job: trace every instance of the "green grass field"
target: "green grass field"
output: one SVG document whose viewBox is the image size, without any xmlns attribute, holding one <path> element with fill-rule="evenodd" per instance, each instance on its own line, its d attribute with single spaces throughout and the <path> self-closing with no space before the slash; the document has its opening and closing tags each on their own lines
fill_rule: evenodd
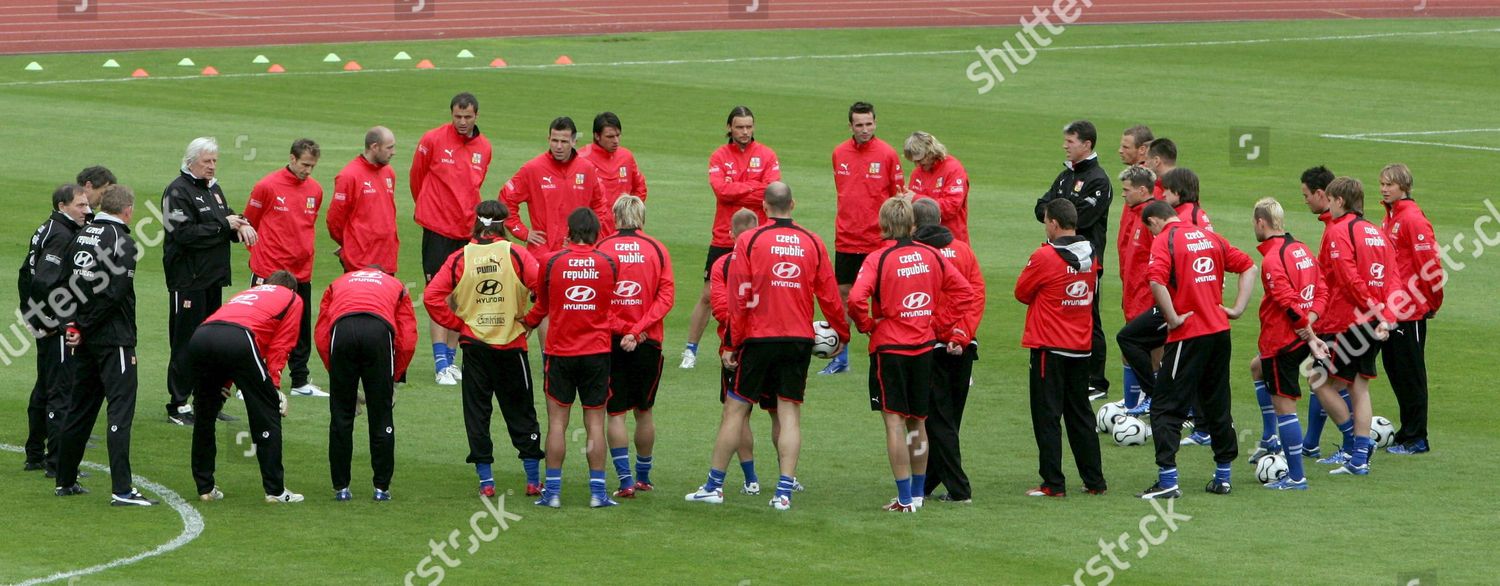
<svg viewBox="0 0 1500 586">
<path fill-rule="evenodd" d="M 401 187 L 419 133 L 444 122 L 450 95 L 473 90 L 482 102 L 480 126 L 496 147 L 485 197 L 493 197 L 517 166 L 545 148 L 545 125 L 556 115 L 570 115 L 583 126 L 601 110 L 617 111 L 652 189 L 648 230 L 667 242 L 677 260 L 679 301 L 668 322 L 668 368 L 658 397 L 657 491 L 605 512 L 588 510 L 584 459 L 570 446 L 563 510 L 539 510 L 517 494 L 506 499 L 510 529 L 443 570 L 449 583 L 693 582 L 719 584 L 888 582 L 897 577 L 960 583 L 1069 583 L 1106 542 L 1128 532 L 1132 545 L 1151 506 L 1130 496 L 1155 480 L 1151 449 L 1103 447 L 1110 494 L 1102 498 L 1030 499 L 1021 494 L 1037 482 L 1026 395 L 1026 356 L 1018 345 L 1024 310 L 1009 293 L 1023 261 L 1044 236 L 1030 209 L 1062 163 L 1060 128 L 1071 119 L 1089 117 L 1101 128 L 1101 160 L 1115 173 L 1119 131 L 1142 121 L 1178 142 L 1184 164 L 1203 176 L 1204 202 L 1220 232 L 1247 251 L 1255 246 L 1248 215 L 1255 198 L 1281 197 L 1293 233 L 1315 241 L 1320 227 L 1301 204 L 1297 176 L 1317 163 L 1364 179 L 1372 206 L 1379 167 L 1398 160 L 1413 167 L 1418 196 L 1444 243 L 1465 236 L 1429 348 L 1434 452 L 1417 458 L 1377 457 L 1372 476 L 1325 478 L 1323 467 L 1310 464 L 1311 491 L 1276 495 L 1258 488 L 1242 458 L 1233 496 L 1197 493 L 1212 469 L 1208 449 L 1183 448 L 1179 530 L 1115 575 L 1117 583 L 1387 583 L 1424 571 L 1442 583 L 1492 583 L 1500 567 L 1493 553 L 1499 519 L 1485 484 L 1500 475 L 1492 393 L 1465 379 L 1492 359 L 1500 319 L 1488 304 L 1500 263 L 1475 245 L 1476 218 L 1488 216 L 1492 186 L 1474 179 L 1493 166 L 1500 131 L 1396 138 L 1487 147 L 1491 150 L 1330 139 L 1319 135 L 1492 128 L 1500 22 L 1423 20 L 1072 27 L 1032 63 L 985 96 L 964 75 L 976 45 L 995 46 L 1014 30 L 968 29 L 698 33 L 0 57 L 0 110 L 6 112 L 0 161 L 0 273 L 13 274 L 52 188 L 88 165 L 105 163 L 146 202 L 157 199 L 191 137 L 213 134 L 222 144 L 219 178 L 237 208 L 256 179 L 281 165 L 292 139 L 312 136 L 325 150 L 315 176 L 327 189 L 370 125 L 388 125 L 397 135 Z M 877 511 L 893 493 L 880 420 L 866 407 L 865 357 L 856 355 L 853 374 L 810 380 L 800 478 L 809 488 L 786 515 L 769 510 L 765 498 L 732 494 L 720 508 L 681 502 L 703 478 L 718 417 L 716 369 L 676 370 L 712 217 L 704 160 L 722 140 L 722 120 L 734 104 L 756 109 L 759 139 L 777 150 L 798 199 L 797 218 L 830 240 L 835 208 L 828 154 L 846 136 L 845 111 L 857 99 L 879 106 L 880 135 L 893 143 L 917 128 L 932 131 L 966 164 L 972 179 L 970 227 L 991 291 L 963 440 L 977 499 L 971 507 L 930 504 L 918 515 L 897 517 Z M 219 481 L 227 500 L 192 504 L 205 520 L 202 536 L 175 551 L 81 579 L 111 584 L 400 582 L 455 529 L 465 550 L 471 515 L 483 510 L 466 456 L 458 391 L 431 383 L 425 317 L 412 379 L 399 393 L 396 501 L 378 506 L 368 501 L 366 449 L 355 447 L 356 502 L 331 501 L 326 454 L 327 407 L 320 399 L 295 399 L 285 425 L 287 483 L 309 502 L 280 508 L 261 502 L 257 467 L 234 442 L 245 421 L 220 425 Z M 182 522 L 170 509 L 111 509 L 103 472 L 84 482 L 95 492 L 81 499 L 57 500 L 41 473 L 21 473 L 22 455 L 0 451 L 0 510 L 12 530 L 0 533 L 0 582 L 18 582 L 150 551 L 182 532 Z M 188 431 L 165 422 L 166 300 L 158 248 L 147 250 L 137 277 L 142 368 L 132 459 L 136 473 L 191 498 Z M 33 357 L 0 367 L 0 443 L 22 444 Z M 1252 317 L 1235 325 L 1235 415 L 1245 435 L 1259 429 L 1246 369 L 1258 329 Z M 1269 127 L 1271 141 L 1262 166 L 1232 165 L 1231 128 Z M 418 241 L 409 198 L 399 196 L 404 278 L 419 288 Z M 1106 330 L 1122 326 L 1113 246 L 1104 295 Z M 499 487 L 520 491 L 520 467 L 497 445 Z M 1376 413 L 1396 419 L 1394 396 L 1382 378 L 1372 388 Z M 223 72 L 220 78 L 162 79 L 197 72 L 174 64 L 185 55 Z M 316 291 L 336 273 L 321 226 Z M 761 475 L 773 474 L 767 422 L 757 415 Z M 321 58 L 331 50 L 368 71 L 341 75 Z M 250 59 L 264 52 L 291 73 L 264 77 Z M 439 69 L 420 72 L 389 58 L 402 49 Z M 120 77 L 146 66 L 152 80 L 33 83 Z M 246 283 L 245 252 L 235 251 L 236 283 Z M 579 65 L 540 68 L 562 53 Z M 473 68 L 503 55 L 509 69 Z M 886 56 L 773 59 L 891 52 Z M 14 307 L 14 290 L 5 287 L 0 306 Z M 107 462 L 102 443 L 84 459 Z M 44 62 L 43 73 L 21 71 L 32 59 Z M 98 69 L 111 56 L 125 69 Z M 480 59 L 451 58 L 466 47 Z"/>
</svg>

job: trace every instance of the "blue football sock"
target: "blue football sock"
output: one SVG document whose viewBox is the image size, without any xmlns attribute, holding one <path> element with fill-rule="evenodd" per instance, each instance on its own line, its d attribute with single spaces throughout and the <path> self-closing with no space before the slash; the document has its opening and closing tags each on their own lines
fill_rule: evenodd
<svg viewBox="0 0 1500 586">
<path fill-rule="evenodd" d="M 1132 409 L 1138 406 L 1141 395 L 1141 386 L 1134 370 L 1128 366 L 1123 367 L 1124 399 L 1126 409 Z"/>
<path fill-rule="evenodd" d="M 493 484 L 492 464 L 488 463 L 476 463 L 475 466 L 476 472 L 480 482 L 485 483 Z"/>
<path fill-rule="evenodd" d="M 1368 463 L 1370 455 L 1370 451 L 1373 447 L 1373 440 L 1368 436 L 1356 436 L 1354 440 L 1351 463 L 1355 467 L 1363 466 Z"/>
<path fill-rule="evenodd" d="M 615 468 L 621 489 L 633 487 L 634 483 L 634 479 L 631 473 L 629 451 L 628 447 L 621 447 L 619 448 L 610 448 L 609 452 Z"/>
<path fill-rule="evenodd" d="M 758 483 L 758 477 L 756 473 L 753 459 L 740 462 L 745 479 L 746 484 L 754 482 Z"/>
<path fill-rule="evenodd" d="M 545 479 L 545 492 L 551 495 L 560 495 L 562 483 L 562 469 L 557 469 L 547 468 Z"/>
<path fill-rule="evenodd" d="M 1354 441 L 1354 423 L 1352 416 L 1343 423 L 1336 425 L 1343 435 L 1343 442 L 1341 449 L 1352 454 L 1353 450 L 1357 447 Z"/>
<path fill-rule="evenodd" d="M 1352 414 L 1353 409 L 1352 404 L 1352 400 L 1349 394 L 1347 387 L 1341 388 L 1339 392 L 1341 397 Z"/>
<path fill-rule="evenodd" d="M 1263 380 L 1256 380 L 1254 386 L 1257 400 L 1260 406 L 1263 429 L 1261 441 L 1270 440 L 1275 435 L 1277 427 L 1277 419 L 1272 402 L 1267 383 Z"/>
<path fill-rule="evenodd" d="M 708 474 L 708 478 L 703 488 L 709 492 L 722 488 L 726 475 L 725 471 L 711 468 Z"/>
<path fill-rule="evenodd" d="M 836 357 L 835 362 L 842 364 L 848 364 L 848 347 L 846 344 L 841 350 L 840 354 Z"/>
<path fill-rule="evenodd" d="M 1231 476 L 1231 463 L 1220 463 L 1216 465 L 1214 480 L 1225 483 L 1229 483 Z"/>
<path fill-rule="evenodd" d="M 1279 435 L 1285 451 L 1288 468 L 1288 477 L 1296 482 L 1304 479 L 1302 452 L 1303 448 L 1302 444 L 1303 440 L 1299 422 L 1296 414 L 1278 415 L 1278 425 Z"/>
<path fill-rule="evenodd" d="M 1319 447 L 1321 432 L 1327 420 L 1327 416 L 1316 394 L 1310 396 L 1309 407 L 1308 423 L 1305 437 L 1303 443 L 1305 449 L 1316 449 Z"/>
<path fill-rule="evenodd" d="M 447 357 L 449 365 L 457 366 L 458 364 L 456 359 L 457 357 L 457 346 L 447 346 Z"/>
<path fill-rule="evenodd" d="M 444 343 L 439 342 L 432 344 L 435 370 L 440 372 L 447 368 L 451 363 L 448 353 L 448 346 Z"/>
<path fill-rule="evenodd" d="M 779 479 L 775 493 L 775 497 L 790 497 L 793 491 L 795 484 L 795 479 L 788 476 L 782 475 Z M 909 487 L 908 489 L 908 496 L 909 494 Z"/>
<path fill-rule="evenodd" d="M 925 490 L 926 474 L 913 474 L 910 478 L 913 492 L 911 493 L 915 496 L 919 496 L 926 497 Z"/>
<path fill-rule="evenodd" d="M 653 465 L 653 456 L 644 456 L 637 454 L 635 468 L 637 481 L 643 483 L 650 483 L 649 475 Z"/>
<path fill-rule="evenodd" d="M 913 478 L 909 477 L 895 480 L 898 493 L 898 502 L 902 505 L 908 505 L 912 504 L 912 495 Z"/>
<path fill-rule="evenodd" d="M 540 460 L 534 459 L 523 459 L 522 462 L 528 485 L 540 484 L 539 479 L 539 474 Z"/>
<path fill-rule="evenodd" d="M 1162 488 L 1168 488 L 1177 486 L 1178 478 L 1178 473 L 1176 468 L 1160 468 L 1158 475 L 1158 486 Z"/>
<path fill-rule="evenodd" d="M 696 355 L 698 351 L 698 343 L 692 342 L 686 343 L 686 349 L 692 353 L 692 354 Z"/>
<path fill-rule="evenodd" d="M 608 496 L 604 470 L 591 470 L 589 471 L 590 481 L 590 488 L 591 496 L 598 498 L 605 498 Z"/>
</svg>

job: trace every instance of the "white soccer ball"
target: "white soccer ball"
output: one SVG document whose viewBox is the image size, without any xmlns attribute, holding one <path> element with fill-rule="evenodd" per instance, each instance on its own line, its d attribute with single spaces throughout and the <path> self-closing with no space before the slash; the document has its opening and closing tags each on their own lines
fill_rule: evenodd
<svg viewBox="0 0 1500 586">
<path fill-rule="evenodd" d="M 821 359 L 826 359 L 832 357 L 834 350 L 839 346 L 838 336 L 827 321 L 816 321 L 812 323 L 814 337 L 814 341 L 812 350 L 813 355 Z"/>
<path fill-rule="evenodd" d="M 1144 445 L 1151 436 L 1150 427 L 1137 418 L 1123 415 L 1115 420 L 1112 432 L 1112 436 L 1116 444 L 1120 446 L 1129 446 Z"/>
<path fill-rule="evenodd" d="M 1262 483 L 1267 483 L 1275 481 L 1285 476 L 1288 472 L 1288 465 L 1285 458 L 1280 454 L 1270 454 L 1261 458 L 1256 465 L 1256 479 Z"/>
<path fill-rule="evenodd" d="M 1384 448 L 1388 446 L 1392 443 L 1395 432 L 1394 426 L 1390 420 L 1385 417 L 1379 416 L 1374 416 L 1371 421 L 1370 430 L 1370 436 L 1374 443 L 1376 448 Z"/>
<path fill-rule="evenodd" d="M 1117 403 L 1109 402 L 1100 406 L 1096 413 L 1096 432 L 1101 433 L 1111 433 L 1114 429 L 1117 419 L 1125 416 L 1125 409 Z"/>
</svg>

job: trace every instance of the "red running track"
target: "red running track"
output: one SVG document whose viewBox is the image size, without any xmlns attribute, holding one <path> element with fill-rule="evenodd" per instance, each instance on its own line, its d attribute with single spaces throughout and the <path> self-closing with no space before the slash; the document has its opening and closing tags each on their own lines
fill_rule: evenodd
<svg viewBox="0 0 1500 586">
<path fill-rule="evenodd" d="M 1013 26 L 1037 8 L 1051 7 L 1051 0 L 708 0 L 0 0 L 5 22 L 0 23 L 0 54 L 83 52 L 150 49 L 517 36 L 601 34 L 691 30 L 792 29 L 875 27 Z M 1080 23 L 1146 23 L 1312 19 L 1500 17 L 1500 2 L 1485 0 L 1102 0 L 1083 8 Z"/>
</svg>

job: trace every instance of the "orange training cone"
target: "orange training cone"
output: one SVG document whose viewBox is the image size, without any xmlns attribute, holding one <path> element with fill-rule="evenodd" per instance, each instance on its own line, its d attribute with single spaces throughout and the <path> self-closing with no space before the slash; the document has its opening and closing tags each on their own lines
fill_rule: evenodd
<svg viewBox="0 0 1500 586">
<path fill-rule="evenodd" d="M 501 58 L 496 58 L 490 63 L 490 67 L 499 68 L 507 67 L 507 64 L 505 60 Z"/>
<path fill-rule="evenodd" d="M 415 65 L 416 68 L 421 69 L 431 69 L 436 68 L 431 61 L 426 59 L 423 59 Z"/>
<path fill-rule="evenodd" d="M 344 65 L 343 70 L 348 71 L 361 71 L 362 67 L 355 61 L 351 60 Z"/>
<path fill-rule="evenodd" d="M 215 67 L 211 66 L 207 66 L 202 70 L 201 75 L 208 76 L 215 76 L 219 74 L 219 71 Z"/>
<path fill-rule="evenodd" d="M 130 75 L 135 78 L 140 78 L 149 77 L 149 73 L 145 69 L 141 68 L 136 70 Z"/>
<path fill-rule="evenodd" d="M 570 57 L 566 55 L 562 55 L 556 59 L 555 64 L 560 65 L 569 65 L 574 64 Z"/>
<path fill-rule="evenodd" d="M 267 71 L 269 73 L 281 73 L 286 72 L 282 65 L 276 64 L 272 64 Z"/>
</svg>

